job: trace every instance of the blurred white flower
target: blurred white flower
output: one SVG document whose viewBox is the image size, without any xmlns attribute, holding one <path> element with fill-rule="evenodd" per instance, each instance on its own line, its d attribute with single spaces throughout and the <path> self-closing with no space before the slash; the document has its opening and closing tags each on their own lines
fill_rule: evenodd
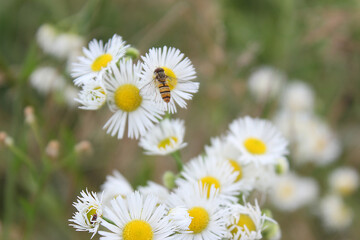
<svg viewBox="0 0 360 240">
<path fill-rule="evenodd" d="M 283 211 L 294 211 L 302 207 L 311 203 L 316 200 L 319 191 L 317 182 L 311 178 L 299 177 L 293 173 L 289 173 L 281 176 L 275 181 L 270 197 L 271 201 L 276 208 Z"/>
<path fill-rule="evenodd" d="M 82 47 L 85 46 L 85 39 L 81 36 L 74 33 L 59 33 L 55 38 L 53 43 L 53 47 L 51 52 L 52 54 L 60 59 L 67 59 L 72 57 L 75 53 L 79 53 L 80 52 Z"/>
<path fill-rule="evenodd" d="M 334 192 L 343 196 L 347 196 L 355 192 L 357 189 L 359 185 L 359 177 L 358 173 L 354 168 L 348 167 L 340 167 L 335 170 L 330 174 L 329 179 L 329 183 L 331 188 Z"/>
<path fill-rule="evenodd" d="M 348 227 L 352 223 L 353 219 L 353 213 L 351 209 L 345 205 L 341 197 L 337 195 L 328 195 L 321 200 L 319 209 L 319 213 L 325 227 L 329 231 L 341 231 Z"/>
<path fill-rule="evenodd" d="M 262 102 L 268 99 L 273 98 L 278 95 L 284 83 L 285 79 L 285 75 L 278 70 L 274 68 L 268 66 L 264 66 L 257 69 L 251 74 L 248 81 L 249 91 L 258 101 Z"/>
<path fill-rule="evenodd" d="M 49 24 L 44 24 L 40 26 L 36 34 L 36 38 L 39 46 L 41 47 L 44 52 L 48 54 L 52 54 L 54 40 L 55 40 L 57 33 L 56 29 L 51 25 Z"/>
<path fill-rule="evenodd" d="M 146 150 L 145 154 L 152 155 L 166 155 L 176 151 L 183 148 L 188 144 L 184 142 L 185 129 L 184 122 L 185 121 L 177 119 L 165 119 L 159 123 L 148 131 L 145 135 L 140 138 L 139 145 L 145 150 Z"/>
<path fill-rule="evenodd" d="M 76 108 L 74 107 L 78 106 L 78 102 L 75 100 L 78 95 L 79 91 L 74 87 L 70 85 L 69 85 L 65 87 L 63 95 L 66 103 L 70 108 Z"/>
<path fill-rule="evenodd" d="M 288 84 L 287 84 L 285 88 L 283 93 L 281 102 L 284 109 L 286 109 L 291 112 L 308 111 L 312 111 L 314 106 L 314 93 L 312 89 L 309 85 L 304 82 L 300 81 L 294 81 Z"/>
<path fill-rule="evenodd" d="M 60 91 L 64 89 L 66 85 L 66 80 L 55 68 L 51 67 L 40 67 L 36 69 L 35 69 L 30 76 L 30 83 L 40 94 L 45 95 L 46 95 L 54 91 Z"/>
<path fill-rule="evenodd" d="M 160 203 L 165 203 L 167 200 L 170 194 L 168 189 L 163 186 L 151 181 L 148 181 L 146 186 L 140 186 L 138 187 L 138 191 L 145 196 L 148 195 L 153 195 L 157 197 L 159 199 Z"/>
</svg>

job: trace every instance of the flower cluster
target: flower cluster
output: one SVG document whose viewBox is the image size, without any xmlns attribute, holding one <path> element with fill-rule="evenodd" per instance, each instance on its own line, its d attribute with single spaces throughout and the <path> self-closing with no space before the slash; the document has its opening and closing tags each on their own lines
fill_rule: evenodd
<svg viewBox="0 0 360 240">
<path fill-rule="evenodd" d="M 126 240 L 164 239 L 207 240 L 234 239 L 247 240 L 264 239 L 279 239 L 281 234 L 277 223 L 269 216 L 261 211 L 256 198 L 254 206 L 246 200 L 248 195 L 256 189 L 268 190 L 271 184 L 265 175 L 274 177 L 277 173 L 278 165 L 283 162 L 287 153 L 287 142 L 269 121 L 245 117 L 236 120 L 230 124 L 227 134 L 211 140 L 211 145 L 205 147 L 205 154 L 194 158 L 184 165 L 179 174 L 173 178 L 173 185 L 168 180 L 164 182 L 165 186 L 152 182 L 148 182 L 147 186 L 141 186 L 134 190 L 129 183 L 119 172 L 115 171 L 112 176 L 108 176 L 101 188 L 101 193 L 87 193 L 86 198 L 83 191 L 80 203 L 75 204 L 77 211 L 71 221 L 77 224 L 72 224 L 78 231 L 98 232 L 103 240 L 121 239 Z M 152 129 L 140 140 L 140 144 L 148 154 L 164 155 L 178 150 L 186 145 L 183 141 L 184 131 L 184 123 L 179 120 L 170 120 L 166 119 Z"/>
<path fill-rule="evenodd" d="M 154 124 L 159 122 L 166 111 L 173 113 L 177 112 L 177 107 L 186 108 L 186 100 L 192 99 L 192 94 L 198 91 L 199 83 L 191 81 L 196 78 L 195 70 L 190 60 L 179 50 L 171 47 L 155 48 L 150 49 L 148 53 L 141 57 L 141 61 L 134 62 L 130 56 L 134 54 L 134 49 L 127 45 L 120 36 L 114 35 L 105 45 L 102 41 L 92 40 L 87 48 L 83 48 L 84 56 L 80 56 L 77 61 L 72 64 L 71 74 L 74 79 L 74 84 L 82 88 L 76 100 L 81 104 L 80 108 L 88 110 L 96 110 L 102 107 L 106 102 L 113 114 L 104 126 L 107 133 L 120 139 L 124 136 L 126 129 L 128 138 L 138 138 L 146 133 Z M 143 144 L 145 148 L 148 144 L 145 140 Z"/>
</svg>

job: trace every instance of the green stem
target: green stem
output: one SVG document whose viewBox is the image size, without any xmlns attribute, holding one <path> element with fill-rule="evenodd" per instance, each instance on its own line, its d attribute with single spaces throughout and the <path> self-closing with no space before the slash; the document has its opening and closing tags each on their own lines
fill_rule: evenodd
<svg viewBox="0 0 360 240">
<path fill-rule="evenodd" d="M 183 168 L 183 163 L 181 159 L 181 155 L 179 150 L 175 152 L 170 155 L 174 158 L 179 172 L 181 172 Z"/>
<path fill-rule="evenodd" d="M 33 162 L 21 149 L 13 145 L 12 145 L 10 146 L 9 147 L 10 151 L 17 157 L 30 169 L 31 173 L 35 175 L 36 171 L 35 166 L 34 168 Z"/>
</svg>

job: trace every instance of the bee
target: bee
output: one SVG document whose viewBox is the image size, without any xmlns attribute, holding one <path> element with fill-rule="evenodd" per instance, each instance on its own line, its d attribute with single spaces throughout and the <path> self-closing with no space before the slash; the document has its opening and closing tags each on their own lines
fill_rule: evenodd
<svg viewBox="0 0 360 240">
<path fill-rule="evenodd" d="M 155 69 L 154 74 L 154 78 L 157 83 L 162 99 L 167 103 L 169 103 L 171 98 L 170 89 L 167 80 L 169 77 L 165 74 L 165 70 L 163 68 L 159 67 Z"/>
</svg>

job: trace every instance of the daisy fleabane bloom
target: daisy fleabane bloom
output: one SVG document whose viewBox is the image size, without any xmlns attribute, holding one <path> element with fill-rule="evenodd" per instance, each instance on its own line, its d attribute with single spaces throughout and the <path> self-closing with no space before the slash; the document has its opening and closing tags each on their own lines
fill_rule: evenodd
<svg viewBox="0 0 360 240">
<path fill-rule="evenodd" d="M 89 43 L 88 48 L 83 47 L 84 56 L 79 56 L 77 62 L 73 63 L 71 72 L 71 76 L 75 78 L 73 83 L 78 86 L 79 86 L 95 78 L 101 78 L 104 73 L 109 70 L 111 65 L 115 65 L 125 54 L 126 50 L 128 47 L 122 39 L 122 37 L 115 34 L 104 46 L 102 40 L 98 41 L 99 40 L 94 39 Z"/>
<path fill-rule="evenodd" d="M 99 197 L 96 193 L 87 191 L 80 192 L 81 196 L 78 197 L 78 201 L 73 203 L 73 205 L 77 210 L 73 216 L 69 221 L 73 223 L 69 225 L 74 227 L 78 231 L 87 231 L 93 234 L 91 238 L 97 233 L 99 227 L 102 220 L 103 209 L 102 200 L 102 196 Z"/>
<path fill-rule="evenodd" d="M 176 182 L 178 186 L 185 185 L 189 183 L 200 183 L 204 186 L 213 186 L 220 191 L 219 197 L 225 201 L 230 203 L 237 201 L 237 196 L 241 193 L 245 194 L 251 191 L 253 187 L 253 182 L 246 179 L 238 178 L 241 172 L 234 169 L 233 165 L 226 161 L 219 161 L 214 157 L 206 157 L 200 156 L 193 159 L 183 167 L 182 176 L 184 178 L 178 178 Z"/>
<path fill-rule="evenodd" d="M 198 91 L 199 86 L 198 82 L 191 81 L 196 78 L 196 72 L 190 60 L 186 56 L 184 59 L 184 54 L 177 49 L 172 47 L 168 48 L 165 46 L 162 48 L 152 48 L 146 55 L 142 57 L 143 62 L 142 66 L 141 79 L 145 82 L 143 86 L 147 93 L 152 96 L 154 101 L 160 104 L 164 110 L 174 113 L 177 111 L 176 106 L 177 105 L 182 108 L 186 108 L 186 102 L 184 101 L 192 99 L 192 95 Z M 159 89 L 158 83 L 154 76 L 156 76 L 154 72 L 158 68 L 162 68 L 167 76 L 167 83 L 170 89 L 170 102 L 166 103 L 162 98 Z"/>
<path fill-rule="evenodd" d="M 230 239 L 239 240 L 255 240 L 262 239 L 262 231 L 266 228 L 265 221 L 275 222 L 274 220 L 268 217 L 262 213 L 258 204 L 256 200 L 254 206 L 249 203 L 245 203 L 244 205 L 236 204 L 229 205 L 230 217 L 227 226 L 228 231 L 226 237 Z"/>
<path fill-rule="evenodd" d="M 141 88 L 141 82 L 139 78 L 139 74 L 141 68 L 140 64 L 133 64 L 132 60 L 121 60 L 118 67 L 115 65 L 111 67 L 111 72 L 107 72 L 104 76 L 104 84 L 109 108 L 114 113 L 112 116 L 104 126 L 104 129 L 107 129 L 107 133 L 114 137 L 116 134 L 118 139 L 123 138 L 127 121 L 128 137 L 137 139 L 142 135 L 156 123 L 161 119 L 163 112 L 156 103 L 153 102 L 149 96 L 145 95 L 143 90 Z"/>
<path fill-rule="evenodd" d="M 105 182 L 100 186 L 102 192 L 103 190 L 103 199 L 104 205 L 109 206 L 111 200 L 118 197 L 118 196 L 123 197 L 132 192 L 133 192 L 133 189 L 129 182 L 126 179 L 119 171 L 115 170 L 114 170 L 112 175 L 108 175 Z"/>
<path fill-rule="evenodd" d="M 94 79 L 87 81 L 83 86 L 82 84 L 82 89 L 78 94 L 78 98 L 75 98 L 75 101 L 79 102 L 82 105 L 78 107 L 86 110 L 96 110 L 102 107 L 106 101 L 106 94 L 103 86 L 99 80 Z"/>
<path fill-rule="evenodd" d="M 137 191 L 126 196 L 125 199 L 119 197 L 111 201 L 111 208 L 105 208 L 104 214 L 112 223 L 105 221 L 101 224 L 108 230 L 99 231 L 100 236 L 101 234 L 100 240 L 159 240 L 173 239 L 170 237 L 174 232 L 174 225 L 171 223 L 167 214 L 166 206 L 162 204 L 158 204 L 159 200 L 153 195 L 143 196 Z"/>
<path fill-rule="evenodd" d="M 212 186 L 209 190 L 207 184 L 205 187 L 200 183 L 196 183 L 192 184 L 187 184 L 180 187 L 169 197 L 168 202 L 169 208 L 180 206 L 187 208 L 191 221 L 187 231 L 179 232 L 173 236 L 173 240 L 221 240 L 225 235 L 227 230 L 225 226 L 228 215 L 228 209 L 221 206 L 226 203 L 218 197 L 219 191 Z"/>
<path fill-rule="evenodd" d="M 273 124 L 266 120 L 255 118 L 247 117 L 237 119 L 230 124 L 230 136 L 231 140 L 241 153 L 240 159 L 257 164 L 262 164 L 266 165 L 271 164 L 276 164 L 278 159 L 288 153 L 288 148 L 287 150 L 288 143 L 287 141 Z"/>
<path fill-rule="evenodd" d="M 166 155 L 176 151 L 185 147 L 188 143 L 184 143 L 185 128 L 183 120 L 176 119 L 170 120 L 172 119 L 165 119 L 159 123 L 159 124 L 148 131 L 140 140 L 139 145 L 146 150 L 145 154 L 152 155 Z"/>
<path fill-rule="evenodd" d="M 161 185 L 151 181 L 148 181 L 146 186 L 140 186 L 138 187 L 138 191 L 145 196 L 148 195 L 155 195 L 159 199 L 160 203 L 164 203 L 166 201 L 170 194 L 168 189 Z"/>
</svg>

